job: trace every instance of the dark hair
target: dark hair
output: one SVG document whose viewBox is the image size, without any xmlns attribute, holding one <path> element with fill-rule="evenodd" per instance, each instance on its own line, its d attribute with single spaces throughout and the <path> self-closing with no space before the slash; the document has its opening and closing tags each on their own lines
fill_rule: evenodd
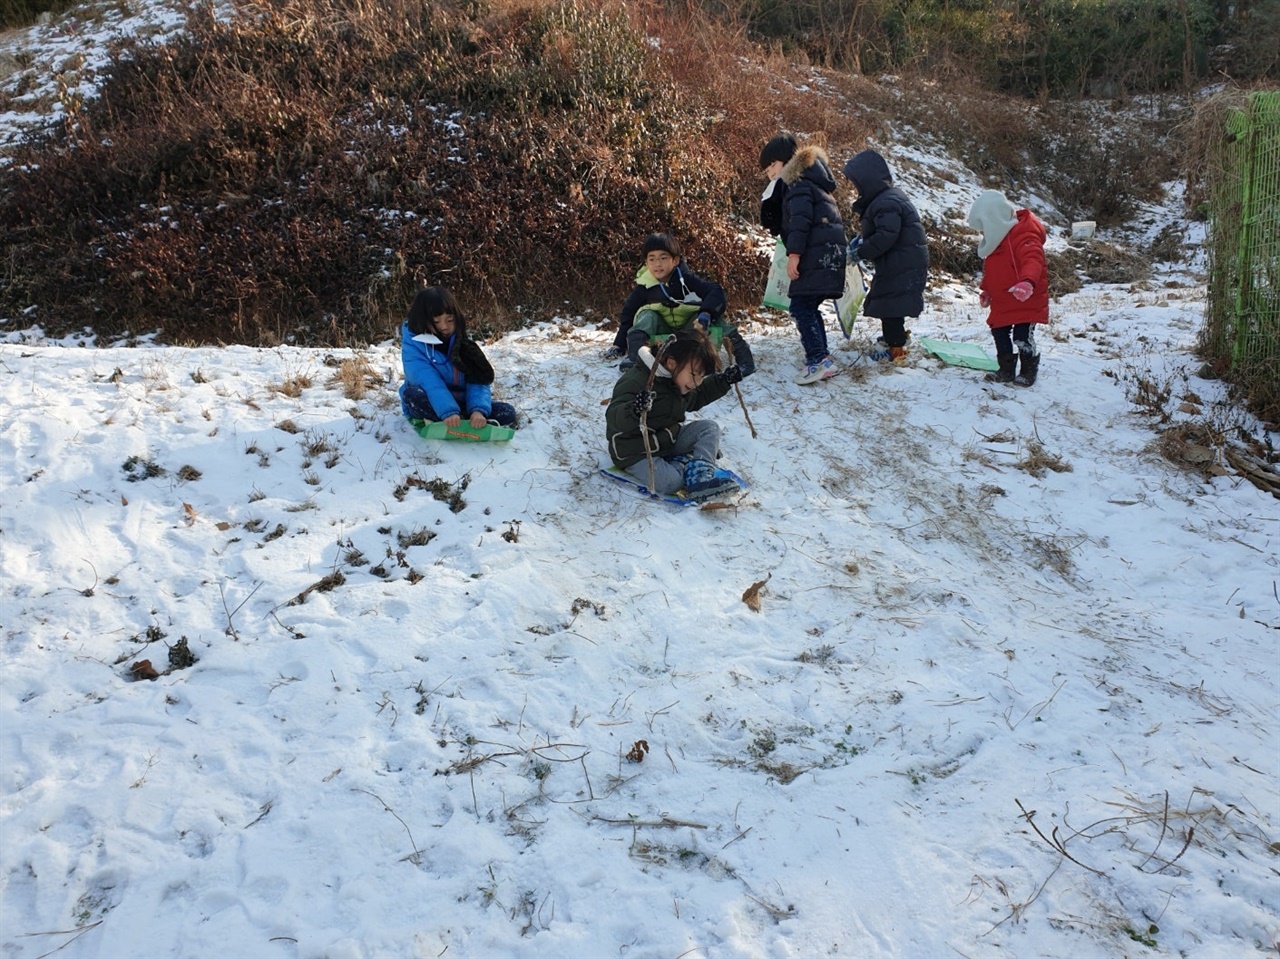
<svg viewBox="0 0 1280 959">
<path fill-rule="evenodd" d="M 653 233 L 646 238 L 642 245 L 642 256 L 646 257 L 650 252 L 661 251 L 668 253 L 674 258 L 678 260 L 682 258 L 681 246 L 679 242 L 673 235 L 664 233 Z"/>
<path fill-rule="evenodd" d="M 688 366 L 696 364 L 701 367 L 703 375 L 709 375 L 716 371 L 718 364 L 715 346 L 705 331 L 696 323 L 677 330 L 665 340 L 658 350 L 657 361 L 663 363 L 669 359 L 675 361 L 674 373 Z"/>
<path fill-rule="evenodd" d="M 759 165 L 761 170 L 768 168 L 773 162 L 781 161 L 785 164 L 791 160 L 797 150 L 797 142 L 794 137 L 788 134 L 782 134 L 773 138 L 765 144 L 760 155 Z"/>
<path fill-rule="evenodd" d="M 484 385 L 492 384 L 495 377 L 494 371 L 480 347 L 466 336 L 466 320 L 452 294 L 442 286 L 426 287 L 419 291 L 410 307 L 407 318 L 410 333 L 415 336 L 427 333 L 435 336 L 442 341 L 442 351 L 447 353 L 451 363 L 462 372 L 469 382 Z M 446 342 L 435 325 L 435 318 L 444 314 L 453 315 L 456 327 Z"/>
<path fill-rule="evenodd" d="M 465 318 L 452 294 L 445 288 L 438 286 L 424 288 L 418 292 L 408 312 L 407 320 L 410 330 L 415 336 L 428 333 L 439 336 L 435 323 L 436 316 L 448 314 L 455 318 L 455 332 L 460 334 L 459 339 L 465 337 Z"/>
</svg>

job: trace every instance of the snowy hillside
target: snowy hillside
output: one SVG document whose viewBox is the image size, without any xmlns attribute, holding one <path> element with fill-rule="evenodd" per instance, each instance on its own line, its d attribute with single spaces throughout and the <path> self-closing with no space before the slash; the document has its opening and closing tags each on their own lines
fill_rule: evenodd
<svg viewBox="0 0 1280 959">
<path fill-rule="evenodd" d="M 725 460 L 752 488 L 722 509 L 680 509 L 639 499 L 601 477 L 604 407 L 617 371 L 597 358 L 613 335 L 573 317 L 555 317 L 485 346 L 498 374 L 494 395 L 519 407 L 526 421 L 510 444 L 431 443 L 398 416 L 398 345 L 356 350 L 134 347 L 51 341 L 10 317 L 0 343 L 0 851 L 0 948 L 6 957 L 245 956 L 745 957 L 1274 955 L 1280 943 L 1280 704 L 1276 694 L 1280 504 L 1212 459 L 1185 470 L 1160 455 L 1161 440 L 1190 422 L 1261 432 L 1193 371 L 1205 287 L 1188 226 L 1188 264 L 1164 264 L 1146 285 L 1089 285 L 1055 303 L 1034 388 L 988 385 L 976 371 L 942 365 L 916 345 L 925 336 L 991 346 L 972 288 L 938 282 L 902 367 L 865 361 L 879 324 L 861 320 L 848 344 L 829 326 L 843 374 L 810 388 L 791 383 L 802 350 L 787 317 L 763 312 L 744 328 L 760 370 L 704 413 L 723 426 Z M 954 160 L 914 148 L 913 161 L 953 178 L 902 176 L 923 210 L 941 218 L 967 208 L 981 185 Z M 1141 221 L 1153 232 L 1179 217 L 1174 194 Z"/>
</svg>

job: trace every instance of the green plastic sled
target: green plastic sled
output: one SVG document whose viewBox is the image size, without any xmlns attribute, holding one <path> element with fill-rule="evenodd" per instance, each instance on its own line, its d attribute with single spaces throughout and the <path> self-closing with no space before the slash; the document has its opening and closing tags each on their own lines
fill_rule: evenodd
<svg viewBox="0 0 1280 959">
<path fill-rule="evenodd" d="M 423 438 L 437 440 L 455 440 L 475 442 L 505 442 L 511 440 L 515 433 L 513 429 L 489 423 L 477 429 L 471 426 L 466 420 L 454 427 L 449 427 L 442 421 L 426 421 L 418 419 L 410 419 L 411 426 Z"/>
<path fill-rule="evenodd" d="M 947 364 L 974 369 L 991 371 L 999 369 L 998 362 L 979 345 L 926 338 L 922 338 L 918 341 L 924 350 L 934 355 Z"/>
</svg>

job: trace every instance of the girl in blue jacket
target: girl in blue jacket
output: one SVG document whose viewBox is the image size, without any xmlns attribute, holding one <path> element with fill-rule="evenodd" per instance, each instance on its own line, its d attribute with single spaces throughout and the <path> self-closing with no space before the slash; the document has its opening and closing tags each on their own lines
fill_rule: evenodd
<svg viewBox="0 0 1280 959">
<path fill-rule="evenodd" d="M 443 422 L 453 428 L 466 417 L 473 428 L 483 427 L 490 420 L 504 426 L 514 426 L 517 411 L 509 404 L 493 401 L 491 395 L 494 370 L 478 345 L 466 337 L 465 318 L 451 293 L 439 286 L 424 288 L 415 297 L 401 330 L 402 360 L 405 381 L 400 390 L 402 410 L 408 418 Z"/>
</svg>

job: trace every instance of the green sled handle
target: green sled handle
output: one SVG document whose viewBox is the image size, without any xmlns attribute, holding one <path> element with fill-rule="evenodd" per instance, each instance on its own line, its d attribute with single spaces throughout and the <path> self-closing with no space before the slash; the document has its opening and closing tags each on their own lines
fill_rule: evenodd
<svg viewBox="0 0 1280 959">
<path fill-rule="evenodd" d="M 437 440 L 480 442 L 505 442 L 511 440 L 515 433 L 514 429 L 490 423 L 476 429 L 465 420 L 454 427 L 449 427 L 442 421 L 426 421 L 419 419 L 410 419 L 411 426 L 423 438 Z"/>
</svg>

